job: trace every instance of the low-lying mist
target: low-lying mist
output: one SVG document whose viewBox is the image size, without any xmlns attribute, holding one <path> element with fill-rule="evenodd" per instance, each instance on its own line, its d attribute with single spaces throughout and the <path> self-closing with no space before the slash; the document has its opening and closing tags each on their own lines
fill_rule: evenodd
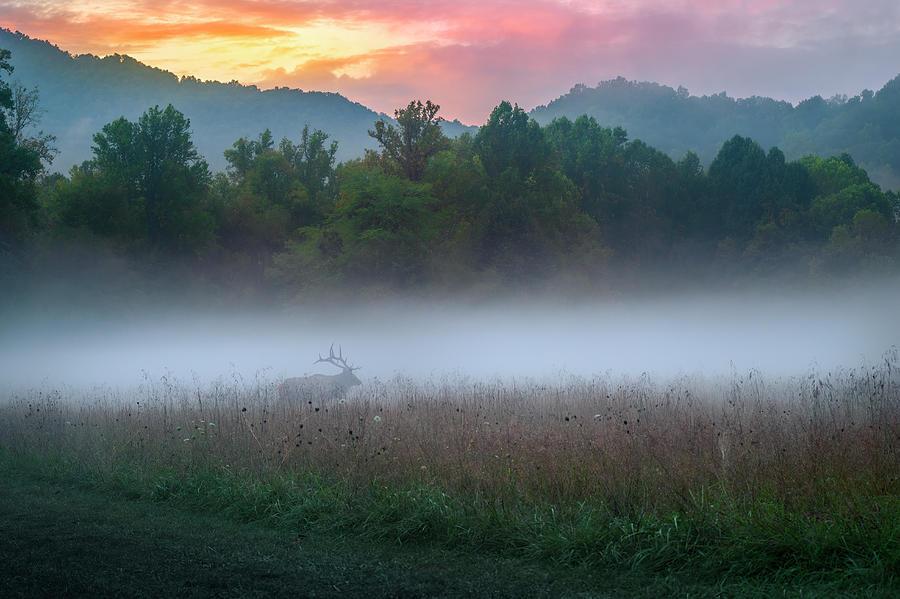
<svg viewBox="0 0 900 599">
<path fill-rule="evenodd" d="M 664 378 L 681 374 L 717 375 L 756 369 L 778 376 L 879 363 L 886 351 L 900 342 L 900 320 L 897 313 L 898 283 L 894 283 L 802 292 L 682 293 L 674 297 L 619 298 L 593 301 L 514 298 L 503 301 L 381 301 L 353 306 L 313 305 L 285 310 L 146 309 L 108 317 L 42 309 L 41 313 L 6 308 L 0 320 L 0 378 L 4 391 L 58 385 L 84 386 L 105 385 L 128 387 L 163 376 L 204 384 L 220 379 L 263 377 L 267 380 L 316 373 L 335 374 L 334 366 L 313 363 L 319 355 L 327 355 L 332 342 L 355 367 L 364 383 L 400 375 L 418 378 L 452 375 L 480 378 L 518 378 L 545 379 L 568 375 L 647 374 Z"/>
</svg>

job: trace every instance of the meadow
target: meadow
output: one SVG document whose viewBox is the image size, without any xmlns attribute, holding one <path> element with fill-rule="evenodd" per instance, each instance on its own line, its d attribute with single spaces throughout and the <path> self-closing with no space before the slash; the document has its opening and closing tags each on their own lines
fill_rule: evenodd
<svg viewBox="0 0 900 599">
<path fill-rule="evenodd" d="M 208 384 L 146 377 L 137 388 L 51 389 L 11 392 L 0 406 L 0 451 L 7 459 L 28 460 L 38 468 L 113 491 L 298 533 L 332 535 L 390 544 L 417 545 L 535 560 L 566 566 L 632 569 L 653 572 L 690 572 L 710 581 L 739 577 L 776 584 L 811 582 L 841 593 L 896 591 L 900 569 L 900 377 L 896 349 L 877 364 L 773 379 L 758 370 L 715 377 L 565 376 L 552 380 L 395 377 L 354 388 L 342 400 L 279 401 L 277 381 L 261 375 L 248 380 L 237 375 Z"/>
</svg>

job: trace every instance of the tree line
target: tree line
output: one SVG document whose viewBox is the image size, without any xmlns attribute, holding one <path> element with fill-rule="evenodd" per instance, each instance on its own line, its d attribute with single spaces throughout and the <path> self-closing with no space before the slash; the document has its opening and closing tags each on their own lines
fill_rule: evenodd
<svg viewBox="0 0 900 599">
<path fill-rule="evenodd" d="M 395 111 L 395 122 L 375 121 L 369 133 L 381 148 L 358 159 L 336 163 L 337 145 L 324 131 L 304 127 L 297 138 L 276 141 L 268 129 L 254 139 L 240 138 L 225 152 L 226 172 L 213 173 L 194 145 L 189 120 L 173 106 L 149 108 L 136 122 L 120 117 L 93 135 L 92 157 L 63 175 L 47 173 L 44 167 L 52 157 L 52 137 L 15 129 L 15 118 L 24 108 L 7 83 L 0 85 L 0 231 L 6 263 L 39 270 L 50 246 L 68 244 L 124 258 L 130 274 L 173 268 L 215 286 L 292 296 L 350 289 L 370 293 L 417 289 L 501 289 L 548 281 L 582 290 L 602 287 L 610 281 L 665 275 L 673 277 L 831 277 L 864 272 L 896 272 L 900 254 L 897 194 L 880 189 L 848 154 L 788 161 L 777 147 L 766 150 L 750 138 L 737 135 L 725 142 L 707 170 L 692 151 L 677 161 L 618 128 L 604 127 L 591 117 L 557 118 L 542 127 L 518 106 L 502 101 L 476 133 L 448 139 L 441 131 L 438 104 L 416 101 Z M 0 54 L 0 68 L 10 71 L 7 52 Z"/>
<path fill-rule="evenodd" d="M 577 84 L 567 94 L 533 110 L 530 115 L 544 125 L 561 115 L 573 119 L 583 114 L 594 116 L 599 122 L 622 125 L 633 135 L 674 157 L 680 157 L 688 150 L 696 151 L 704 165 L 709 165 L 724 141 L 736 133 L 751 136 L 764 147 L 779 146 L 790 160 L 811 154 L 826 156 L 848 153 L 867 170 L 874 181 L 894 190 L 900 187 L 900 125 L 896 116 L 900 110 L 900 76 L 896 76 L 878 91 L 864 90 L 856 96 L 836 95 L 828 99 L 817 95 L 796 104 L 765 97 L 733 98 L 724 93 L 702 96 L 691 95 L 685 87 L 673 88 L 655 83 L 630 81 L 622 77 L 600 82 L 595 88 Z"/>
</svg>

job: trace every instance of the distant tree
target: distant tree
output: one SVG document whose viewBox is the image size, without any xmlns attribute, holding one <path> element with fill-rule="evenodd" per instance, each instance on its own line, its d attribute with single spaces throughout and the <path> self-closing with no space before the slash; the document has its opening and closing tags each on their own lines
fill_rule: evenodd
<svg viewBox="0 0 900 599">
<path fill-rule="evenodd" d="M 429 100 L 423 105 L 420 100 L 410 102 L 407 108 L 394 110 L 397 127 L 383 121 L 376 121 L 374 130 L 369 130 L 369 135 L 377 140 L 383 149 L 383 158 L 388 162 L 393 161 L 405 177 L 412 181 L 419 181 L 423 176 L 428 159 L 447 147 L 449 142 L 442 132 L 439 124 L 443 119 L 437 116 L 440 107 Z"/>
</svg>

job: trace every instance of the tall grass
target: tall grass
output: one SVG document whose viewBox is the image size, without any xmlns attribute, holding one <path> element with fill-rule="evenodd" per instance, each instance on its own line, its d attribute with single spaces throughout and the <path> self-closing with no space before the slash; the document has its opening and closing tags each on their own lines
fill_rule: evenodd
<svg viewBox="0 0 900 599">
<path fill-rule="evenodd" d="M 0 445 L 11 453 L 57 456 L 94 474 L 126 471 L 153 484 L 149 494 L 231 511 L 244 518 L 266 518 L 297 526 L 328 526 L 402 540 L 429 537 L 453 545 L 499 547 L 566 561 L 593 559 L 664 565 L 714 562 L 721 569 L 761 572 L 791 564 L 806 568 L 855 568 L 882 579 L 900 564 L 900 380 L 896 350 L 879 365 L 771 380 L 758 371 L 716 379 L 685 377 L 657 382 L 650 377 L 565 377 L 557 381 L 478 381 L 459 376 L 420 382 L 401 377 L 356 389 L 343 400 L 324 402 L 312 396 L 295 403 L 277 400 L 276 380 L 231 378 L 207 386 L 146 378 L 137 390 L 40 390 L 12 395 L 0 406 Z"/>
</svg>

